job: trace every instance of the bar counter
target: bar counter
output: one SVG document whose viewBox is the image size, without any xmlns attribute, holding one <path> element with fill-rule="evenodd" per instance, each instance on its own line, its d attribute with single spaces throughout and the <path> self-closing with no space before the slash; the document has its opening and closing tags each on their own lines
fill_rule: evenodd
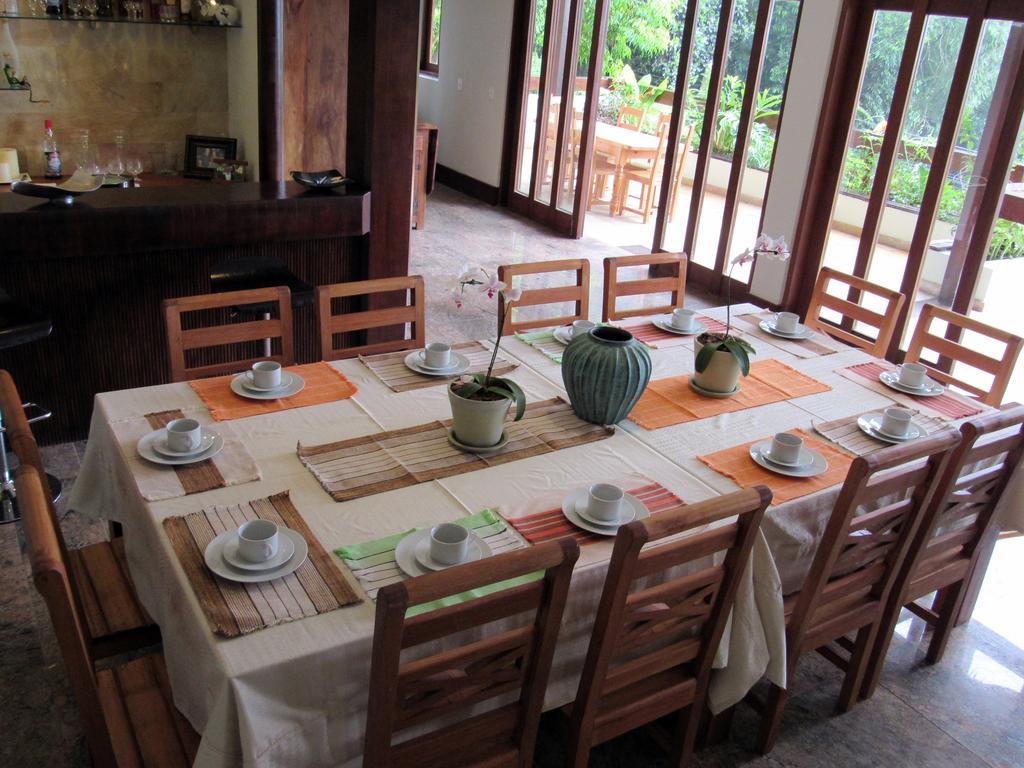
<svg viewBox="0 0 1024 768">
<path fill-rule="evenodd" d="M 278 257 L 300 278 L 313 285 L 362 279 L 368 276 L 366 235 L 370 225 L 370 192 L 351 187 L 329 192 L 310 191 L 294 183 L 220 183 L 201 181 L 144 186 L 136 189 L 106 188 L 78 198 L 70 205 L 3 192 L 0 199 L 0 287 L 14 300 L 51 317 L 54 331 L 47 339 L 0 351 L 0 366 L 12 372 L 23 398 L 52 407 L 55 416 L 36 430 L 42 444 L 83 438 L 87 432 L 94 393 L 169 382 L 162 299 L 210 292 L 211 266 L 224 260 L 268 254 Z M 295 345 L 298 362 L 314 361 L 319 351 L 313 307 L 303 307 L 295 311 Z"/>
</svg>

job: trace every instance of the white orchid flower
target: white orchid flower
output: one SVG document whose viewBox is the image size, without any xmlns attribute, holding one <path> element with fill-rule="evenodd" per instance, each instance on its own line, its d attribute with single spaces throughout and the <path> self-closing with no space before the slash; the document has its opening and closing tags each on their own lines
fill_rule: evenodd
<svg viewBox="0 0 1024 768">
<path fill-rule="evenodd" d="M 735 257 L 731 262 L 732 266 L 737 266 L 749 263 L 753 261 L 755 256 L 754 252 L 750 249 L 746 249 Z"/>
<path fill-rule="evenodd" d="M 522 293 L 522 288 L 510 288 L 502 292 L 506 301 L 512 303 L 520 300 Z"/>
<path fill-rule="evenodd" d="M 494 298 L 498 292 L 503 290 L 506 286 L 504 282 L 498 280 L 497 275 L 495 274 L 489 276 L 480 284 L 480 291 L 487 294 L 487 298 Z"/>
<path fill-rule="evenodd" d="M 462 310 L 464 306 L 463 294 L 462 293 L 461 286 L 454 286 L 450 292 L 450 296 L 455 305 L 456 309 Z"/>
</svg>

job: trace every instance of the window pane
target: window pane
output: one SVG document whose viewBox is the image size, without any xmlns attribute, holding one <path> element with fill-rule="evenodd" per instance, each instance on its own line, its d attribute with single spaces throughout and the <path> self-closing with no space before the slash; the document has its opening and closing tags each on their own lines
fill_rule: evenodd
<svg viewBox="0 0 1024 768">
<path fill-rule="evenodd" d="M 596 5 L 596 0 L 583 0 L 578 27 L 579 31 L 577 60 L 575 70 L 576 79 L 572 89 L 572 101 L 571 112 L 567 113 L 563 149 L 563 162 L 565 166 L 565 179 L 559 193 L 558 207 L 567 212 L 572 212 L 580 160 L 579 154 L 580 142 L 587 93 L 586 93 Z"/>
<path fill-rule="evenodd" d="M 532 161 L 535 140 L 539 98 L 539 88 L 544 48 L 545 28 L 548 0 L 536 0 L 533 23 L 531 27 L 531 41 L 528 48 L 530 52 L 526 75 L 523 127 L 518 158 L 516 190 L 521 194 L 529 195 L 533 173 Z"/>
<path fill-rule="evenodd" d="M 433 0 L 432 16 L 430 38 L 430 45 L 429 62 L 435 65 L 439 64 L 440 29 L 441 25 L 442 0 Z"/>
</svg>

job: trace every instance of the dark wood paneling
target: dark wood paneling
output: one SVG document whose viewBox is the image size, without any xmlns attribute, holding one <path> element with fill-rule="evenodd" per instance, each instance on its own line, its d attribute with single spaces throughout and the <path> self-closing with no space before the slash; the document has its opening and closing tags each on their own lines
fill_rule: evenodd
<svg viewBox="0 0 1024 768">
<path fill-rule="evenodd" d="M 282 74 L 283 58 L 283 0 L 261 0 L 257 3 L 258 79 L 259 151 L 260 178 L 264 181 L 278 181 L 284 178 L 282 143 L 284 102 Z"/>
<path fill-rule="evenodd" d="M 348 57 L 348 0 L 283 0 L 283 64 L 283 140 L 284 170 L 317 170 L 336 168 L 345 173 Z"/>
<path fill-rule="evenodd" d="M 490 205 L 498 205 L 500 196 L 498 188 L 443 165 L 438 165 L 436 178 L 438 182 L 480 201 Z"/>
</svg>

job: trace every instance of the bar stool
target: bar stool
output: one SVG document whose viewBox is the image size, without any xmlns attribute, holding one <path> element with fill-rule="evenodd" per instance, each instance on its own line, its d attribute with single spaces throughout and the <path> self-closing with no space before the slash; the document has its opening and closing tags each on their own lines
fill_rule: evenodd
<svg viewBox="0 0 1024 768">
<path fill-rule="evenodd" d="M 301 279 L 285 266 L 281 260 L 271 255 L 237 257 L 214 264 L 210 276 L 211 292 L 216 293 L 284 286 L 290 289 L 293 310 L 313 305 L 315 301 L 315 287 Z M 270 319 L 272 306 L 257 304 L 232 308 L 232 316 L 245 315 Z M 271 356 L 271 340 L 267 338 L 264 342 L 266 356 Z"/>
<path fill-rule="evenodd" d="M 13 301 L 6 292 L 0 289 L 0 351 L 36 341 L 46 337 L 52 332 L 52 322 L 50 318 L 26 306 Z M 5 416 L 0 409 L 0 524 L 6 524 L 20 519 L 17 504 L 15 488 L 7 458 L 6 421 Z M 29 413 L 28 420 L 30 424 L 51 418 L 52 412 L 32 402 L 21 405 Z M 61 481 L 48 472 L 46 476 L 54 503 L 60 498 L 62 491 Z"/>
</svg>

